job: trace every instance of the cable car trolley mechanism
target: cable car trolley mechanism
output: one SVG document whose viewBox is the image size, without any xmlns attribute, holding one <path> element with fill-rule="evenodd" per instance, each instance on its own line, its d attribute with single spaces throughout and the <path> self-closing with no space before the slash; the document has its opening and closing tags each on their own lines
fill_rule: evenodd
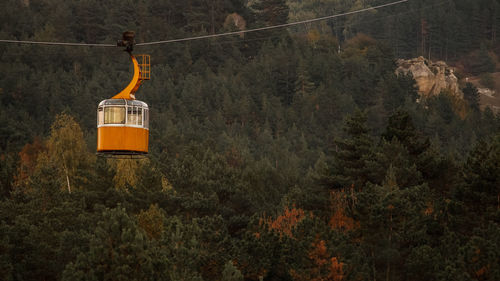
<svg viewBox="0 0 500 281">
<path fill-rule="evenodd" d="M 132 55 L 133 45 L 135 44 L 134 37 L 134 32 L 127 31 L 123 35 L 123 40 L 118 41 L 117 45 L 125 47 L 130 56 L 133 65 L 134 73 L 133 78 L 126 88 L 116 95 L 109 99 L 104 100 L 99 103 L 97 111 L 97 154 L 101 156 L 116 157 L 122 156 L 133 157 L 140 157 L 145 156 L 148 152 L 149 128 L 149 109 L 146 103 L 135 99 L 135 93 L 143 82 L 150 79 L 150 55 Z"/>
</svg>

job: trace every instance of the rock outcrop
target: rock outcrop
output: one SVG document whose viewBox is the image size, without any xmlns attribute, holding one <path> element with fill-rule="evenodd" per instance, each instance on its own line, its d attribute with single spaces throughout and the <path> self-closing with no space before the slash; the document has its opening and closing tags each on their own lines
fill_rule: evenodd
<svg viewBox="0 0 500 281">
<path fill-rule="evenodd" d="M 463 94 L 460 89 L 457 78 L 454 74 L 454 70 L 442 61 L 433 62 L 421 57 L 408 60 L 401 59 L 397 61 L 398 68 L 396 70 L 396 74 L 407 74 L 410 72 L 417 83 L 420 96 L 424 98 L 437 95 L 443 91 L 446 91 L 455 96 L 462 98 Z"/>
</svg>

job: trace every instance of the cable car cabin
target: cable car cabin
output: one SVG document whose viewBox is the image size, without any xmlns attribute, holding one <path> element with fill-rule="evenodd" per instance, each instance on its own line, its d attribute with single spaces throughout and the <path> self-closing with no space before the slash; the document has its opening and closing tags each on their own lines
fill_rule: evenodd
<svg viewBox="0 0 500 281">
<path fill-rule="evenodd" d="M 97 123 L 98 131 L 97 150 L 98 154 L 111 155 L 140 155 L 148 153 L 149 123 L 149 112 L 148 105 L 142 101 L 122 99 L 108 99 L 101 102 L 98 107 L 97 114 Z"/>
<path fill-rule="evenodd" d="M 147 104 L 141 101 L 135 100 L 135 94 L 138 89 L 144 80 L 150 80 L 150 59 L 149 55 L 139 55 L 140 64 L 131 52 L 131 45 L 127 50 L 133 63 L 134 73 L 132 80 L 126 88 L 110 99 L 103 100 L 98 106 L 97 113 L 97 154 L 104 156 L 140 156 L 148 153 L 149 128 L 149 109 Z"/>
</svg>

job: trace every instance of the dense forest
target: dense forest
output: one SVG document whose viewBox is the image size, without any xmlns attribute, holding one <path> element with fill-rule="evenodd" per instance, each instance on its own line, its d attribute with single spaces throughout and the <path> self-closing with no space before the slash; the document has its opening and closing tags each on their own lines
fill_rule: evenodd
<svg viewBox="0 0 500 281">
<path fill-rule="evenodd" d="M 412 0 L 398 5 L 304 25 L 195 41 L 136 47 L 135 52 L 151 54 L 152 76 L 137 93 L 137 98 L 151 105 L 150 152 L 145 159 L 110 159 L 96 156 L 96 111 L 99 101 L 112 97 L 126 86 L 132 74 L 128 54 L 117 48 L 50 46 L 0 43 L 0 280 L 427 280 L 500 280 L 500 113 L 479 107 L 477 90 L 471 83 L 461 83 L 465 99 L 457 100 L 446 92 L 422 100 L 412 75 L 395 75 L 396 59 L 422 56 L 462 67 L 457 77 L 497 72 L 500 53 L 500 0 Z M 125 30 L 135 30 L 138 43 L 244 30 L 353 11 L 390 2 L 385 0 L 131 0 L 121 1 L 3 0 L 0 6 L 0 39 L 114 44 Z"/>
</svg>

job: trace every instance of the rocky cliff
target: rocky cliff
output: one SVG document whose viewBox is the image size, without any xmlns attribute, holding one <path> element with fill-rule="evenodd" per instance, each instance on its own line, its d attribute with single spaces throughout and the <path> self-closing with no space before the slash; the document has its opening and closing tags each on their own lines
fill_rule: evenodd
<svg viewBox="0 0 500 281">
<path fill-rule="evenodd" d="M 408 60 L 401 59 L 397 61 L 398 68 L 396 70 L 396 74 L 406 74 L 410 72 L 415 80 L 416 80 L 421 97 L 428 97 L 436 95 L 443 91 L 446 91 L 455 96 L 462 98 L 463 94 L 460 89 L 457 78 L 454 74 L 454 69 L 442 61 L 433 62 L 422 57 L 412 59 Z"/>
</svg>

